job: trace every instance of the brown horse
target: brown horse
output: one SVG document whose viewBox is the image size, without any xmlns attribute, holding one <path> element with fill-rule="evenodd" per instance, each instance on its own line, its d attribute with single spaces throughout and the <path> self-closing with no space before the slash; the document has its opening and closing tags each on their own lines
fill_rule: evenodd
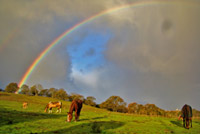
<svg viewBox="0 0 200 134">
<path fill-rule="evenodd" d="M 52 113 L 52 108 L 58 107 L 56 108 L 58 108 L 56 112 L 57 114 L 58 112 L 61 113 L 62 104 L 63 103 L 59 101 L 57 102 L 51 102 L 51 101 L 46 105 L 44 113 L 45 111 L 46 113 L 49 108 L 49 113 Z"/>
<path fill-rule="evenodd" d="M 190 106 L 186 104 L 182 107 L 181 114 L 179 117 L 180 118 L 178 119 L 183 118 L 183 127 L 187 128 L 188 129 L 189 129 L 189 125 L 191 122 L 191 129 L 192 127 L 192 110 L 191 106 Z"/>
<path fill-rule="evenodd" d="M 23 105 L 23 109 L 26 109 L 28 106 L 28 102 L 23 102 L 22 107 Z"/>
<path fill-rule="evenodd" d="M 71 122 L 71 121 L 73 117 L 73 111 L 75 111 L 75 120 L 76 122 L 79 118 L 82 106 L 82 102 L 83 104 L 82 100 L 73 100 L 70 107 L 67 118 L 67 122 Z"/>
</svg>

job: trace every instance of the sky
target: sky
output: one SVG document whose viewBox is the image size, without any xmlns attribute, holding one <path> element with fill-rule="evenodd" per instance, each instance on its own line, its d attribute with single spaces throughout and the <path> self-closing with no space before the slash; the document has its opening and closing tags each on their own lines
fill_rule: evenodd
<svg viewBox="0 0 200 134">
<path fill-rule="evenodd" d="M 53 49 L 49 51 L 32 72 L 25 83 L 30 87 L 36 84 L 40 84 L 45 88 L 64 88 L 68 94 L 73 93 L 77 93 L 86 96 L 94 96 L 97 103 L 101 103 L 111 96 L 114 95 L 120 96 L 126 103 L 136 102 L 140 104 L 144 104 L 149 103 L 154 104 L 163 109 L 170 110 L 180 109 L 185 104 L 189 104 L 194 108 L 200 110 L 200 64 L 199 60 L 200 40 L 199 36 L 200 34 L 200 1 L 196 0 L 157 0 L 79 0 L 36 0 L 38 1 L 30 0 L 0 0 L 0 88 L 4 89 L 9 83 L 14 82 L 19 83 L 29 67 L 42 51 L 53 41 L 68 29 L 81 22 L 103 11 L 122 6 L 141 2 L 140 6 L 132 6 L 102 15 L 82 25 L 61 40 Z"/>
</svg>

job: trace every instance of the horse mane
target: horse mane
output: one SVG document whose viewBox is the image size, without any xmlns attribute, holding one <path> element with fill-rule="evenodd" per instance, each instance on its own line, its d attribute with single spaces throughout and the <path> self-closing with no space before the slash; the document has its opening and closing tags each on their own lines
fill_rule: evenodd
<svg viewBox="0 0 200 134">
<path fill-rule="evenodd" d="M 75 103 L 76 103 L 74 99 L 72 102 L 68 113 L 72 114 L 74 109 L 75 109 Z"/>
<path fill-rule="evenodd" d="M 68 113 L 72 114 L 75 109 L 79 109 L 78 110 L 82 108 L 82 100 L 73 100 L 72 102 Z"/>
</svg>

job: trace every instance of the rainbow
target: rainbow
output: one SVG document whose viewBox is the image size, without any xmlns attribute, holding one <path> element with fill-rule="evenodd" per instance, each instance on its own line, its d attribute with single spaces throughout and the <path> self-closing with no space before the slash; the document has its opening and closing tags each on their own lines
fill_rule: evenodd
<svg viewBox="0 0 200 134">
<path fill-rule="evenodd" d="M 29 67 L 25 74 L 23 76 L 18 85 L 20 87 L 18 91 L 15 92 L 18 93 L 19 93 L 20 90 L 22 85 L 25 83 L 30 76 L 33 71 L 40 62 L 47 54 L 50 50 L 51 50 L 68 35 L 82 26 L 104 15 L 111 13 L 128 8 L 132 7 L 137 8 L 135 7 L 140 7 L 148 5 L 163 4 L 173 3 L 173 4 L 178 2 L 174 0 L 165 1 L 167 0 L 148 0 L 144 1 L 140 1 L 129 4 L 123 5 L 109 9 L 105 10 L 94 15 L 76 24 L 70 28 L 65 31 L 65 32 L 60 35 L 49 44 L 47 46 L 37 57 Z"/>
</svg>

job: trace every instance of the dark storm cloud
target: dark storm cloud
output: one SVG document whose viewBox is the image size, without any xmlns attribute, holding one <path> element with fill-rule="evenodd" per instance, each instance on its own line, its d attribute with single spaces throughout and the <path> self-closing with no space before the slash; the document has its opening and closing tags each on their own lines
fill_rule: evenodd
<svg viewBox="0 0 200 134">
<path fill-rule="evenodd" d="M 181 108 L 184 103 L 191 104 L 194 108 L 199 109 L 200 67 L 199 56 L 200 30 L 199 1 L 194 0 L 190 1 L 180 0 L 170 4 L 160 6 L 160 4 L 141 6 L 136 8 L 132 7 L 102 16 L 89 24 L 87 28 L 93 28 L 98 31 L 104 33 L 108 28 L 112 33 L 112 37 L 106 45 L 107 49 L 103 52 L 105 60 L 105 64 L 86 73 L 73 69 L 71 63 L 71 58 L 66 50 L 70 40 L 76 40 L 78 36 L 85 36 L 87 29 L 77 29 L 71 37 L 64 40 L 50 52 L 49 52 L 32 73 L 27 82 L 28 85 L 41 84 L 46 88 L 54 87 L 67 89 L 67 92 L 78 92 L 86 96 L 92 95 L 96 97 L 98 102 L 103 101 L 112 95 L 120 95 L 126 102 L 153 103 L 165 109 L 172 109 Z M 77 23 L 104 10 L 132 2 L 134 1 L 127 0 L 123 1 L 119 0 L 111 0 L 107 1 L 91 0 L 82 1 L 78 0 L 69 1 L 63 0 L 58 1 L 52 0 L 36 1 L 18 0 L 20 1 L 10 0 L 0 0 L 0 43 L 2 43 L 15 28 L 19 29 L 0 53 L 0 88 L 4 88 L 9 82 L 19 82 L 23 75 L 34 60 L 44 49 L 50 43 L 57 37 L 66 30 Z M 95 50 L 90 49 L 84 56 L 93 56 L 97 53 Z"/>
<path fill-rule="evenodd" d="M 197 103 L 198 99 L 197 94 L 200 94 L 200 92 L 196 92 L 198 88 L 195 86 L 199 84 L 200 75 L 199 71 L 200 64 L 198 61 L 200 46 L 198 45 L 200 41 L 198 35 L 200 34 L 198 25 L 200 21 L 200 17 L 198 13 L 200 10 L 197 6 L 185 6 L 177 8 L 172 6 L 173 7 L 148 8 L 148 13 L 144 13 L 146 10 L 142 8 L 137 10 L 139 13 L 132 14 L 133 18 L 137 18 L 137 20 L 130 21 L 130 19 L 123 16 L 129 23 L 123 26 L 123 22 L 116 35 L 117 39 L 113 39 L 108 46 L 107 57 L 122 67 L 134 72 L 136 72 L 131 78 L 135 78 L 136 83 L 132 86 L 137 86 L 140 90 L 139 92 L 140 96 L 144 96 L 144 100 L 157 104 L 162 107 L 172 109 L 176 107 L 180 107 L 185 103 L 189 103 L 199 108 Z M 133 28 L 125 32 L 129 34 L 130 38 L 121 38 L 121 31 L 123 34 L 124 27 Z M 116 20 L 120 20 L 118 17 Z M 134 23 L 134 27 L 130 27 L 133 25 Z"/>
</svg>

